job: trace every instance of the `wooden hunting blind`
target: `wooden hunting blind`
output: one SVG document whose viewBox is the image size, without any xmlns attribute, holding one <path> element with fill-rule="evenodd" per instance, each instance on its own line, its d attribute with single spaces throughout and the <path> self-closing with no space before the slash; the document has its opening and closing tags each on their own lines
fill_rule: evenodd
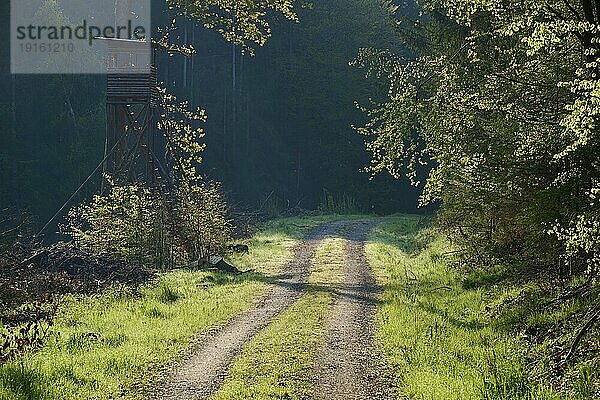
<svg viewBox="0 0 600 400">
<path fill-rule="evenodd" d="M 154 149 L 155 139 L 155 109 L 158 101 L 157 78 L 154 51 L 150 44 L 146 41 L 106 38 L 96 38 L 105 42 L 106 46 L 107 79 L 106 98 L 107 131 L 106 140 L 104 173 L 118 181 L 150 182 L 157 177 Z"/>
<path fill-rule="evenodd" d="M 112 39 L 101 39 L 107 41 L 107 102 L 112 103 L 138 103 L 143 104 L 148 103 L 152 106 L 156 106 L 157 96 L 157 71 L 154 61 L 153 51 L 147 43 L 134 40 Z"/>
</svg>

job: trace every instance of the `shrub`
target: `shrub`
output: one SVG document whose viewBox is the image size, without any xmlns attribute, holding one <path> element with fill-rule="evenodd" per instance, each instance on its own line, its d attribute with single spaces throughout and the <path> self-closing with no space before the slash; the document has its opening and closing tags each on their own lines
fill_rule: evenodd
<svg viewBox="0 0 600 400">
<path fill-rule="evenodd" d="M 96 195 L 89 203 L 81 205 L 71 210 L 65 232 L 72 237 L 77 245 L 83 249 L 95 253 L 107 253 L 134 262 L 149 264 L 164 268 L 222 252 L 229 237 L 230 228 L 227 216 L 227 208 L 218 186 L 213 183 L 203 183 L 196 185 L 190 185 L 178 190 L 173 194 L 166 193 L 159 188 L 150 188 L 132 184 L 118 185 L 111 182 L 109 193 L 105 195 Z"/>
<path fill-rule="evenodd" d="M 587 262 L 588 275 L 592 278 L 597 279 L 600 268 L 600 226 L 600 210 L 597 205 L 600 195 L 600 184 L 596 182 L 596 186 L 588 192 L 589 200 L 589 206 L 587 210 L 573 218 L 566 228 L 558 224 L 551 229 L 549 233 L 556 235 L 561 241 L 565 243 L 566 249 L 565 257 L 569 263 L 576 262 L 583 260 Z"/>
<path fill-rule="evenodd" d="M 179 230 L 186 239 L 188 244 L 187 252 L 195 259 L 202 259 L 214 254 L 222 254 L 230 237 L 231 226 L 227 216 L 228 210 L 221 194 L 219 185 L 215 183 L 203 183 L 203 184 L 187 187 L 180 190 L 178 198 Z"/>
<path fill-rule="evenodd" d="M 71 210 L 69 214 L 68 232 L 82 249 L 96 253 L 109 253 L 130 260 L 140 262 L 148 262 L 155 259 L 152 249 L 157 243 L 156 239 L 160 237 L 163 230 L 160 208 L 160 201 L 149 189 L 135 185 L 126 185 L 122 186 L 111 184 L 110 190 L 107 195 L 95 195 L 90 203 L 81 205 Z"/>
</svg>

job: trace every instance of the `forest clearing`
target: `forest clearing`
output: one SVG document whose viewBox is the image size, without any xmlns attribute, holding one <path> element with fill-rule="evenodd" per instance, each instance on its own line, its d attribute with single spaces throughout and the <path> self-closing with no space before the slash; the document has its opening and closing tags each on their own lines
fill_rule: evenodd
<svg viewBox="0 0 600 400">
<path fill-rule="evenodd" d="M 0 48 L 0 400 L 324 399 L 473 400 L 600 400 L 600 0 L 11 0 L 0 2 L 0 32 L 7 40 Z"/>
</svg>

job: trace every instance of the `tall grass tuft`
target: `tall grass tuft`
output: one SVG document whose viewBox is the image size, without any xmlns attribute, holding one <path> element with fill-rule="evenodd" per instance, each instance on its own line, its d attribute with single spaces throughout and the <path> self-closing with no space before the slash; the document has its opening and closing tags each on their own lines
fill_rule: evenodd
<svg viewBox="0 0 600 400">
<path fill-rule="evenodd" d="M 332 193 L 326 189 L 323 189 L 323 193 L 321 197 L 319 208 L 319 212 L 326 214 L 346 215 L 353 214 L 357 214 L 360 210 L 358 202 L 352 195 L 346 193 L 338 194 Z"/>
<path fill-rule="evenodd" d="M 173 303 L 178 300 L 180 296 L 175 289 L 173 289 L 167 282 L 162 282 L 159 288 L 157 298 L 162 303 Z"/>
<path fill-rule="evenodd" d="M 42 400 L 47 397 L 44 389 L 45 385 L 39 373 L 27 367 L 22 362 L 12 362 L 0 368 L 0 400 Z"/>
<path fill-rule="evenodd" d="M 487 356 L 487 369 L 483 378 L 482 395 L 482 399 L 487 400 L 498 400 L 525 399 L 530 391 L 528 379 L 525 376 L 522 363 L 509 359 L 499 359 L 496 351 L 493 348 Z"/>
</svg>

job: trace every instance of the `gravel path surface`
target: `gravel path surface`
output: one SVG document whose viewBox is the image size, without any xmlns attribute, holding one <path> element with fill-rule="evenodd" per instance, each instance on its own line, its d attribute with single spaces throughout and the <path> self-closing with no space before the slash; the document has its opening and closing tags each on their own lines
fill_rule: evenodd
<svg viewBox="0 0 600 400">
<path fill-rule="evenodd" d="M 367 221 L 353 223 L 342 236 L 348 240 L 345 251 L 344 284 L 340 287 L 326 326 L 325 343 L 317 358 L 314 374 L 314 399 L 339 400 L 357 399 L 366 400 L 392 399 L 392 392 L 382 358 L 375 350 L 373 344 L 373 329 L 379 291 L 371 272 L 365 253 L 364 242 L 376 223 Z"/>
<path fill-rule="evenodd" d="M 229 367 L 237 355 L 242 351 L 244 344 L 250 340 L 276 316 L 282 312 L 301 296 L 304 284 L 310 272 L 310 266 L 316 250 L 323 239 L 348 225 L 344 222 L 335 222 L 322 225 L 309 234 L 307 238 L 295 247 L 293 260 L 285 267 L 283 273 L 276 278 L 272 289 L 261 300 L 258 306 L 243 313 L 222 328 L 217 330 L 188 357 L 181 361 L 157 391 L 150 398 L 164 400 L 174 399 L 183 400 L 205 399 L 218 390 L 226 377 Z"/>
</svg>

